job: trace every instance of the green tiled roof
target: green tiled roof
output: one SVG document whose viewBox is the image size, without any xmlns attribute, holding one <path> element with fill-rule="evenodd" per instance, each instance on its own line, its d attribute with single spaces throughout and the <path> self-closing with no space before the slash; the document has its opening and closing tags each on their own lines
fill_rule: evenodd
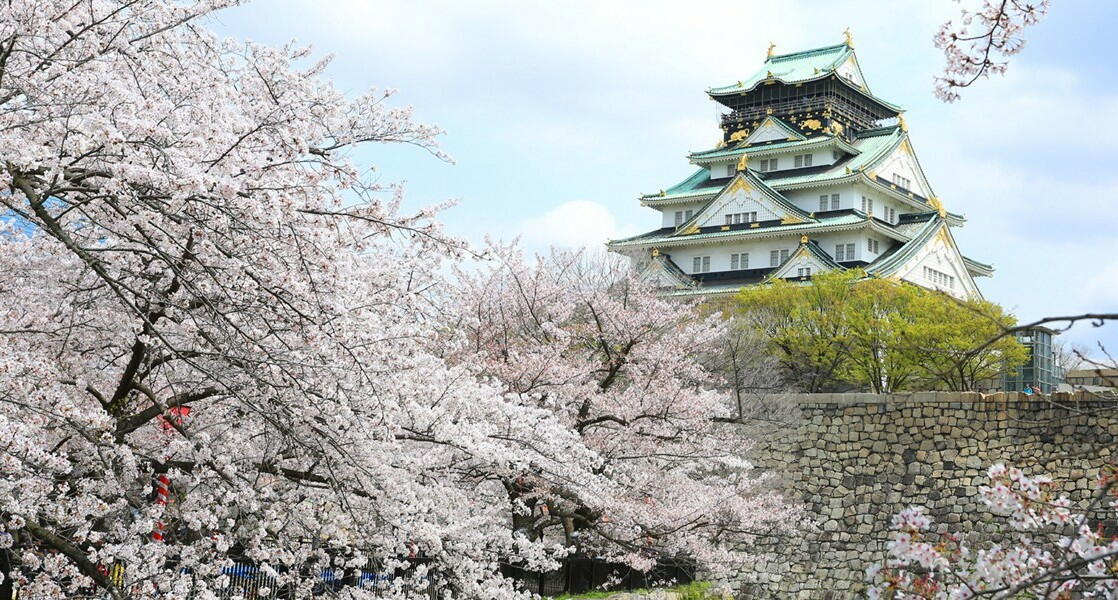
<svg viewBox="0 0 1118 600">
<path fill-rule="evenodd" d="M 767 58 L 762 68 L 746 79 L 736 84 L 710 89 L 708 93 L 715 95 L 738 93 L 750 90 L 769 77 L 770 72 L 774 78 L 786 83 L 797 83 L 819 78 L 828 74 L 843 63 L 854 51 L 844 43 L 796 53 L 777 55 Z"/>
<path fill-rule="evenodd" d="M 684 181 L 665 190 L 665 195 L 674 194 L 678 194 L 695 190 L 700 184 L 708 180 L 709 176 L 708 170 L 704 169 L 699 169 Z"/>
<path fill-rule="evenodd" d="M 768 182 L 770 186 L 779 187 L 829 180 L 850 175 L 847 169 L 852 172 L 871 168 L 877 161 L 888 155 L 904 139 L 904 134 L 899 127 L 894 126 L 891 133 L 887 135 L 875 135 L 867 137 L 859 137 L 852 146 L 860 152 L 850 160 L 825 171 L 787 177 L 779 177 L 779 170 Z"/>
<path fill-rule="evenodd" d="M 744 80 L 731 85 L 707 89 L 711 97 L 740 94 L 750 91 L 767 80 L 772 79 L 788 84 L 796 84 L 828 77 L 848 59 L 855 51 L 845 43 L 798 52 L 768 57 L 760 70 Z M 875 96 L 869 91 L 868 87 L 860 88 L 840 77 L 839 80 L 891 110 L 902 112 L 902 108 Z"/>
<path fill-rule="evenodd" d="M 700 160 L 710 160 L 728 157 L 736 157 L 742 154 L 752 155 L 790 149 L 822 147 L 834 144 L 848 152 L 854 154 L 859 153 L 858 149 L 839 137 L 831 136 L 819 136 L 803 140 L 785 141 L 764 144 L 758 144 L 750 146 L 739 146 L 731 148 L 718 148 L 689 154 L 689 158 L 693 161 Z"/>
<path fill-rule="evenodd" d="M 801 232 L 831 227 L 855 225 L 866 222 L 865 217 L 854 214 L 846 214 L 833 217 L 826 217 L 818 218 L 816 222 L 809 222 L 768 227 L 699 233 L 683 236 L 674 236 L 674 229 L 665 230 L 657 230 L 636 236 L 611 241 L 609 245 L 617 247 L 652 244 L 659 242 L 688 242 L 696 240 L 704 240 L 717 239 L 736 236 L 746 236 L 792 232 Z"/>
<path fill-rule="evenodd" d="M 913 236 L 911 240 L 890 253 L 882 256 L 866 267 L 867 273 L 875 275 L 888 275 L 893 273 L 912 257 L 935 235 L 943 221 L 939 217 L 930 219 L 924 223 L 922 228 Z"/>
<path fill-rule="evenodd" d="M 994 269 L 993 265 L 980 262 L 965 256 L 963 256 L 964 263 L 969 271 L 979 276 L 992 276 Z"/>
</svg>

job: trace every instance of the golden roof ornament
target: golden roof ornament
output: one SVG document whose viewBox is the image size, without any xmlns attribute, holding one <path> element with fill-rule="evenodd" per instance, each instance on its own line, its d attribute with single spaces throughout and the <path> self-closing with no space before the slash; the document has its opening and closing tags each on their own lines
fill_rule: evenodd
<svg viewBox="0 0 1118 600">
<path fill-rule="evenodd" d="M 946 212 L 944 205 L 940 199 L 936 196 L 933 196 L 928 199 L 929 204 L 935 209 L 941 218 L 945 218 Z"/>
<path fill-rule="evenodd" d="M 854 48 L 854 44 L 852 34 L 848 26 L 843 32 L 845 45 L 852 49 Z"/>
<path fill-rule="evenodd" d="M 898 114 L 898 125 L 901 131 L 906 132 L 908 131 L 908 126 L 903 114 Z"/>
<path fill-rule="evenodd" d="M 766 58 L 772 58 L 774 55 L 775 43 L 770 42 L 767 52 L 767 54 Z"/>
<path fill-rule="evenodd" d="M 742 154 L 737 162 L 736 171 L 740 173 L 746 170 L 748 162 L 748 157 L 746 154 Z"/>
<path fill-rule="evenodd" d="M 651 256 L 653 257 L 657 257 L 661 254 L 659 248 L 652 248 L 651 252 Z"/>
<path fill-rule="evenodd" d="M 809 240 L 808 236 L 806 235 L 802 235 L 800 240 L 801 244 L 807 244 Z"/>
</svg>

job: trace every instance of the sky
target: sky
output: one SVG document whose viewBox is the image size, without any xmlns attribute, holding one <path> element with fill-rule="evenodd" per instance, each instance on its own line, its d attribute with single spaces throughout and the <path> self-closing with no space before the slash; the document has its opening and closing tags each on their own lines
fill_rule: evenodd
<svg viewBox="0 0 1118 600">
<path fill-rule="evenodd" d="M 945 0 L 726 2 L 546 2 L 323 0 L 260 0 L 219 12 L 210 25 L 222 35 L 272 44 L 296 41 L 334 59 L 325 75 L 352 96 L 371 89 L 396 89 L 395 103 L 414 106 L 418 120 L 444 128 L 441 145 L 454 162 L 442 162 L 420 148 L 372 146 L 354 157 L 384 182 L 404 182 L 408 206 L 415 208 L 457 200 L 441 217 L 448 231 L 480 245 L 486 235 L 506 241 L 519 237 L 526 250 L 543 251 L 552 245 L 601 247 L 606 240 L 658 228 L 658 212 L 639 206 L 638 195 L 672 186 L 694 171 L 685 154 L 713 147 L 719 138 L 719 107 L 706 96 L 705 89 L 738 81 L 760 68 L 770 41 L 780 53 L 839 43 L 850 27 L 860 63 L 874 94 L 904 107 L 914 149 L 936 192 L 950 211 L 966 215 L 967 224 L 954 232 L 962 253 L 996 267 L 995 277 L 977 280 L 985 297 L 1006 307 L 1023 322 L 1049 316 L 1118 311 L 1118 138 L 1109 128 L 1118 122 L 1118 64 L 1110 58 L 1111 2 L 1055 0 L 1047 19 L 1026 31 L 1027 43 L 1004 76 L 978 82 L 953 104 L 933 97 L 933 77 L 942 69 L 943 57 L 931 42 L 940 23 L 957 17 L 959 4 Z M 1118 322 L 1100 329 L 1081 324 L 1062 336 L 1064 342 L 1118 349 Z"/>
</svg>

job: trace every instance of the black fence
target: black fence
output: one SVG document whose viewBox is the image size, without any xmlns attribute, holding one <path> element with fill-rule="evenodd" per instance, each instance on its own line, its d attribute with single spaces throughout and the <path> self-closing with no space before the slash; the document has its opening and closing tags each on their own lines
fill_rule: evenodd
<svg viewBox="0 0 1118 600">
<path fill-rule="evenodd" d="M 514 566 L 506 566 L 501 569 L 504 575 L 522 582 L 529 591 L 545 596 L 554 596 L 562 594 L 579 594 L 592 591 L 631 591 L 648 588 L 690 583 L 695 579 L 695 565 L 685 562 L 663 561 L 648 572 L 637 571 L 625 565 L 592 558 L 573 557 L 563 559 L 558 570 L 543 573 L 530 571 Z"/>
<path fill-rule="evenodd" d="M 536 572 L 509 565 L 502 567 L 503 575 L 521 581 L 527 590 L 545 596 L 585 593 L 591 591 L 631 591 L 647 588 L 690 583 L 694 580 L 695 568 L 691 563 L 663 561 L 649 572 L 636 571 L 625 565 L 592 558 L 573 557 L 562 559 L 559 570 L 547 572 Z M 222 570 L 226 583 L 217 596 L 223 600 L 287 600 L 299 597 L 293 588 L 279 582 L 275 576 L 251 563 L 239 562 Z M 346 587 L 356 587 L 371 591 L 384 590 L 393 584 L 395 578 L 372 563 L 363 569 L 321 569 L 314 572 L 315 583 L 311 592 L 314 597 L 336 597 Z M 5 585 L 0 586 L 0 600 L 19 598 L 18 591 L 12 588 L 10 578 L 6 578 Z M 110 578 L 119 584 L 126 583 L 125 567 L 117 565 L 107 571 Z M 408 571 L 430 561 L 421 558 L 410 560 L 411 565 L 400 574 L 406 576 Z M 426 579 L 415 583 L 423 587 L 431 598 L 435 598 L 435 590 Z M 6 553 L 0 552 L 0 567 L 8 567 Z M 89 597 L 97 597 L 95 592 Z"/>
</svg>

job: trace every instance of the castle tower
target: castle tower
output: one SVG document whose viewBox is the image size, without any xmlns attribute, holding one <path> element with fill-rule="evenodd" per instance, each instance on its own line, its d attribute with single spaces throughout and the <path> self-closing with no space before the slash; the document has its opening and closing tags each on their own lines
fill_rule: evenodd
<svg viewBox="0 0 1118 600">
<path fill-rule="evenodd" d="M 992 275 L 992 267 L 961 255 L 950 229 L 964 224 L 963 216 L 946 211 L 924 174 L 911 144 L 903 109 L 873 95 L 865 82 L 848 33 L 843 44 L 783 55 L 770 52 L 761 69 L 747 79 L 706 92 L 728 110 L 721 118 L 722 134 L 718 147 L 688 155 L 697 171 L 677 185 L 640 198 L 641 204 L 661 212 L 661 227 L 646 233 L 608 243 L 611 250 L 631 257 L 641 276 L 673 295 L 703 295 L 734 293 L 743 286 L 781 279 L 808 281 L 817 273 L 860 267 L 872 276 L 900 279 L 962 298 L 982 297 L 973 278 Z"/>
</svg>

